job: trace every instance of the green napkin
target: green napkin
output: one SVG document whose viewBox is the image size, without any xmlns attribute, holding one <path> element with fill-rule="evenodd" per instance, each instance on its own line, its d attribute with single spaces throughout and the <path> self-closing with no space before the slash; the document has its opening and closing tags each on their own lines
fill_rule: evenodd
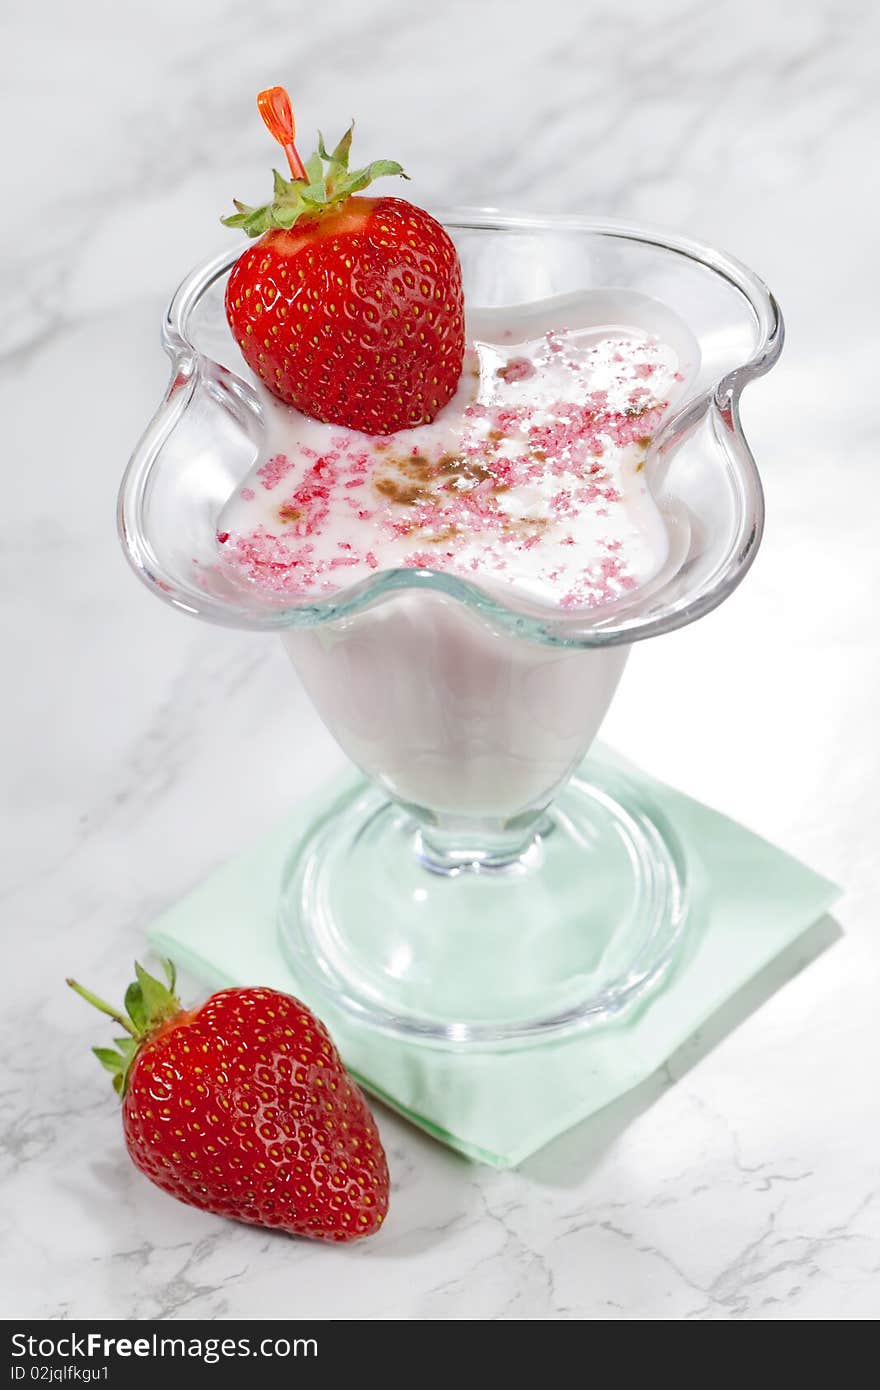
<svg viewBox="0 0 880 1390">
<path fill-rule="evenodd" d="M 691 918 L 684 948 L 672 975 L 639 1009 L 614 1024 L 595 1027 L 573 1038 L 515 1051 L 474 1053 L 445 1051 L 395 1039 L 357 1027 L 316 999 L 294 978 L 279 949 L 276 932 L 278 888 L 282 866 L 294 842 L 324 804 L 359 779 L 352 770 L 339 775 L 255 847 L 236 857 L 154 923 L 148 935 L 156 948 L 209 984 L 270 984 L 312 1001 L 330 1029 L 348 1066 L 367 1089 L 431 1134 L 472 1158 L 501 1168 L 518 1164 L 548 1141 L 646 1079 L 727 1000 L 811 925 L 840 894 L 838 888 L 744 828 L 627 764 L 607 749 L 594 749 L 587 761 L 625 768 L 668 816 L 686 851 L 692 887 Z"/>
</svg>

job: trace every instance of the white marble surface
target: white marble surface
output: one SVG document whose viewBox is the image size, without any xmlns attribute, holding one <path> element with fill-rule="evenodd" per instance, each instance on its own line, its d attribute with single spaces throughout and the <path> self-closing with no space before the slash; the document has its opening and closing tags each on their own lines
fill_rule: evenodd
<svg viewBox="0 0 880 1390">
<path fill-rule="evenodd" d="M 271 3 L 23 4 L 6 7 L 0 122 L 5 139 L 1 414 L 6 434 L 2 536 L 4 863 L 2 1258 L 6 1316 L 505 1318 L 869 1319 L 880 1311 L 880 987 L 877 710 L 878 472 L 876 445 L 877 7 L 868 0 L 810 0 L 800 5 L 582 0 L 517 3 Z M 508 1174 L 472 1166 L 382 1111 L 394 1182 L 392 1214 L 381 1238 L 344 1251 L 280 1239 L 182 1208 L 145 1183 L 126 1160 L 111 1094 L 87 1049 L 102 1028 L 62 986 L 71 968 L 106 993 L 120 990 L 149 918 L 267 826 L 339 761 L 273 640 L 203 627 L 162 608 L 127 572 L 114 535 L 114 494 L 127 455 L 165 380 L 156 324 L 170 290 L 189 265 L 225 241 L 216 219 L 233 195 L 259 194 L 271 154 L 252 106 L 255 90 L 275 80 L 293 88 L 304 128 L 333 131 L 355 112 L 363 151 L 400 157 L 415 174 L 414 197 L 627 216 L 688 229 L 739 254 L 769 280 L 786 310 L 790 339 L 780 368 L 748 392 L 743 416 L 767 483 L 767 541 L 747 584 L 713 617 L 636 652 L 605 734 L 643 764 L 744 821 L 845 885 L 840 935 L 824 927 L 644 1088 Z"/>
</svg>

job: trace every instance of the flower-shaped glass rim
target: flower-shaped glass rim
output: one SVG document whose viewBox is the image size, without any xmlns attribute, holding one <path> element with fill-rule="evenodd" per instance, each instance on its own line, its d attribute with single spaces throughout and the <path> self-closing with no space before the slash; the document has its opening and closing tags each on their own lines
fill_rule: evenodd
<svg viewBox="0 0 880 1390">
<path fill-rule="evenodd" d="M 203 358 L 189 334 L 190 320 L 201 298 L 231 267 L 242 251 L 241 243 L 195 268 L 178 287 L 163 321 L 162 342 L 172 361 L 171 380 L 167 393 L 130 460 L 120 490 L 117 521 L 125 553 L 139 577 L 165 601 L 190 614 L 226 626 L 265 630 L 308 627 L 348 617 L 402 591 L 427 590 L 443 594 L 484 615 L 491 623 L 514 634 L 558 646 L 589 648 L 623 644 L 682 627 L 719 605 L 741 581 L 755 557 L 763 533 L 764 499 L 759 476 L 740 422 L 738 405 L 743 386 L 775 365 L 783 345 L 784 327 L 779 307 L 766 285 L 741 262 L 721 251 L 685 236 L 611 220 L 562 215 L 546 216 L 508 215 L 489 209 L 457 209 L 437 216 L 450 231 L 571 232 L 641 243 L 674 253 L 718 274 L 746 299 L 756 322 L 756 346 L 753 355 L 729 371 L 670 416 L 653 441 L 652 450 L 663 453 L 673 450 L 710 410 L 717 418 L 719 447 L 726 452 L 735 489 L 735 517 L 724 558 L 697 590 L 657 611 L 639 612 L 638 603 L 606 605 L 582 612 L 538 610 L 512 592 L 504 600 L 463 577 L 427 568 L 385 569 L 328 596 L 272 607 L 221 599 L 164 571 L 152 548 L 144 523 L 150 471 L 195 394 Z M 226 371 L 231 388 L 245 406 L 260 414 L 258 399 L 247 382 Z"/>
</svg>

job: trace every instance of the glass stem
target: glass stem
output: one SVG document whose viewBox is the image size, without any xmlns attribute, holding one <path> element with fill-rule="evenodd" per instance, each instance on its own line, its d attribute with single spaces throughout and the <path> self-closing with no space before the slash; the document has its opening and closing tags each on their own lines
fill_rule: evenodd
<svg viewBox="0 0 880 1390">
<path fill-rule="evenodd" d="M 435 873 L 455 874 L 465 870 L 502 870 L 518 864 L 527 864 L 529 856 L 542 836 L 549 832 L 550 823 L 543 808 L 522 815 L 512 822 L 473 821 L 450 817 L 427 824 L 420 816 L 415 848 L 417 856 L 426 868 Z"/>
</svg>

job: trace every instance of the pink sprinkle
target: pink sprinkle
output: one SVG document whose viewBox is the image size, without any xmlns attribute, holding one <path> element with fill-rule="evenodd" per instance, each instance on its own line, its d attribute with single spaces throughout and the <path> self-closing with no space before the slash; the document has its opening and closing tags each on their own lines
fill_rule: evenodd
<svg viewBox="0 0 880 1390">
<path fill-rule="evenodd" d="M 453 420 L 454 430 L 426 434 L 427 442 L 415 447 L 410 439 L 324 432 L 330 447 L 321 451 L 300 443 L 262 463 L 255 475 L 265 493 L 285 486 L 264 510 L 277 518 L 278 535 L 259 524 L 245 536 L 236 531 L 217 533 L 225 548 L 223 563 L 233 562 L 253 583 L 288 596 L 331 593 L 385 564 L 524 579 L 521 556 L 535 551 L 542 582 L 551 586 L 563 608 L 589 607 L 618 598 L 638 583 L 625 568 L 625 530 L 617 525 L 617 509 L 624 504 L 615 482 L 637 465 L 662 419 L 668 403 L 658 398 L 672 375 L 655 343 L 620 338 L 620 344 L 589 344 L 558 331 L 547 334 L 534 358 L 517 356 L 514 342 L 496 374 L 505 383 L 527 380 L 556 360 L 560 399 L 509 401 L 472 402 Z M 414 488 L 406 503 L 385 495 L 359 494 L 358 489 L 420 455 L 429 461 L 425 488 Z M 590 389 L 598 364 L 612 364 L 608 389 Z M 605 520 L 593 542 L 577 524 Z M 243 501 L 253 501 L 257 484 L 238 489 Z M 379 544 L 379 552 L 361 550 L 367 536 Z"/>
<path fill-rule="evenodd" d="M 257 474 L 265 490 L 270 491 L 274 489 L 291 470 L 293 466 L 292 461 L 283 454 L 278 454 L 270 458 L 267 462 L 257 469 Z"/>
<path fill-rule="evenodd" d="M 496 376 L 508 383 L 512 383 L 526 379 L 536 374 L 534 364 L 526 357 L 514 357 L 496 371 Z"/>
</svg>

